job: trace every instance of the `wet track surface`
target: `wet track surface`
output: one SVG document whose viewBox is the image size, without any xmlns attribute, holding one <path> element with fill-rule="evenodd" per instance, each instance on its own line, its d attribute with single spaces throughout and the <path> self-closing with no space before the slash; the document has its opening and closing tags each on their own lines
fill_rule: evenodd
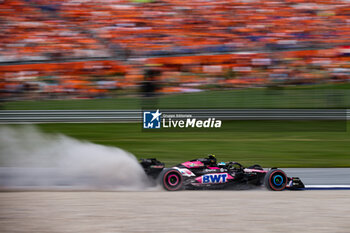
<svg viewBox="0 0 350 233">
<path fill-rule="evenodd" d="M 292 177 L 293 176 L 300 177 L 304 184 L 309 185 L 350 185 L 350 168 L 282 168 L 286 173 L 287 175 Z"/>
</svg>

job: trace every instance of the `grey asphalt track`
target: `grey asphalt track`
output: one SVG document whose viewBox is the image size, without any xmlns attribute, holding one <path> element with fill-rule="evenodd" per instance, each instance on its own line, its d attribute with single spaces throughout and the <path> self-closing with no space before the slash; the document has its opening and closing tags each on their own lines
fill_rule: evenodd
<svg viewBox="0 0 350 233">
<path fill-rule="evenodd" d="M 291 177 L 294 176 L 301 178 L 302 181 L 307 185 L 350 185 L 350 168 L 283 168 L 283 169 L 287 174 L 287 175 Z"/>
</svg>

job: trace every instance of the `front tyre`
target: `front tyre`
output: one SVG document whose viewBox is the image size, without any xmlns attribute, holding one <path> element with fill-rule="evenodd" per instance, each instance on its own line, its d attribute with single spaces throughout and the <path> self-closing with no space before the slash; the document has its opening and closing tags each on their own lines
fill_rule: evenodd
<svg viewBox="0 0 350 233">
<path fill-rule="evenodd" d="M 174 169 L 166 169 L 161 172 L 160 177 L 159 175 L 161 185 L 167 190 L 170 191 L 175 191 L 180 190 L 183 186 L 183 178 L 181 174 L 178 170 Z"/>
<path fill-rule="evenodd" d="M 287 184 L 288 179 L 286 175 L 283 170 L 277 169 L 272 169 L 274 170 L 270 170 L 265 176 L 264 182 L 265 186 L 268 190 L 277 191 L 281 191 L 285 189 Z"/>
</svg>

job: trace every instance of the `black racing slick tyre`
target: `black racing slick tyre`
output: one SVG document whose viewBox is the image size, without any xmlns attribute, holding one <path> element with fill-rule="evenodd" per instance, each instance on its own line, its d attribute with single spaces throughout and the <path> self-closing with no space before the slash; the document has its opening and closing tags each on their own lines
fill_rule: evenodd
<svg viewBox="0 0 350 233">
<path fill-rule="evenodd" d="M 181 174 L 178 170 L 174 169 L 164 169 L 159 176 L 160 182 L 160 183 L 164 188 L 165 189 L 169 191 L 176 191 L 182 189 L 183 185 L 183 178 Z"/>
<path fill-rule="evenodd" d="M 264 183 L 266 188 L 269 190 L 276 191 L 281 191 L 285 189 L 288 181 L 287 175 L 282 170 L 278 169 L 271 169 L 265 176 Z"/>
</svg>

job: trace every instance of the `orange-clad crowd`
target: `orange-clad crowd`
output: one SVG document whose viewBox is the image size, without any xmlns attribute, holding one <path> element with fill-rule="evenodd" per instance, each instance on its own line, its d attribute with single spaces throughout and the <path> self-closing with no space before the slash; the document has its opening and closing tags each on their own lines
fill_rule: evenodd
<svg viewBox="0 0 350 233">
<path fill-rule="evenodd" d="M 12 99 L 31 99 L 54 98 L 92 98 L 105 97 L 111 91 L 134 85 L 131 81 L 124 78 L 126 72 L 127 66 L 122 65 L 114 61 L 103 60 L 98 61 L 68 62 L 37 64 L 5 65 L 0 65 L 0 89 L 3 98 Z"/>
<path fill-rule="evenodd" d="M 350 3 L 346 0 L 240 0 L 92 0 L 0 0 L 0 94 L 6 98 L 87 98 L 104 97 L 117 89 L 130 88 L 139 88 L 145 69 L 157 69 L 163 71 L 158 79 L 162 85 L 161 92 L 179 92 L 198 91 L 208 88 L 222 88 L 247 87 L 294 84 L 305 84 L 339 82 L 348 82 L 350 73 Z M 128 55 L 116 60 L 121 51 Z M 29 64 L 17 64 L 24 61 Z"/>
<path fill-rule="evenodd" d="M 0 62 L 18 61 L 43 60 L 71 58 L 102 57 L 109 56 L 109 51 L 94 39 L 75 29 L 72 29 L 73 26 L 61 19 L 52 16 L 44 12 L 44 10 L 30 5 L 27 1 L 15 0 L 6 0 L 0 3 Z"/>
<path fill-rule="evenodd" d="M 149 55 L 169 53 L 221 52 L 236 49 L 252 49 L 265 47 L 274 48 L 292 48 L 296 46 L 347 43 L 350 38 L 350 6 L 348 0 L 239 0 L 156 0 L 145 3 L 140 3 L 129 0 L 98 0 L 88 1 L 78 0 L 59 1 L 55 3 L 64 2 L 57 6 L 62 16 L 68 18 L 81 27 L 83 27 L 112 42 L 117 43 L 130 50 L 132 54 L 141 55 Z M 33 0 L 41 3 L 54 4 L 50 0 Z"/>
</svg>

